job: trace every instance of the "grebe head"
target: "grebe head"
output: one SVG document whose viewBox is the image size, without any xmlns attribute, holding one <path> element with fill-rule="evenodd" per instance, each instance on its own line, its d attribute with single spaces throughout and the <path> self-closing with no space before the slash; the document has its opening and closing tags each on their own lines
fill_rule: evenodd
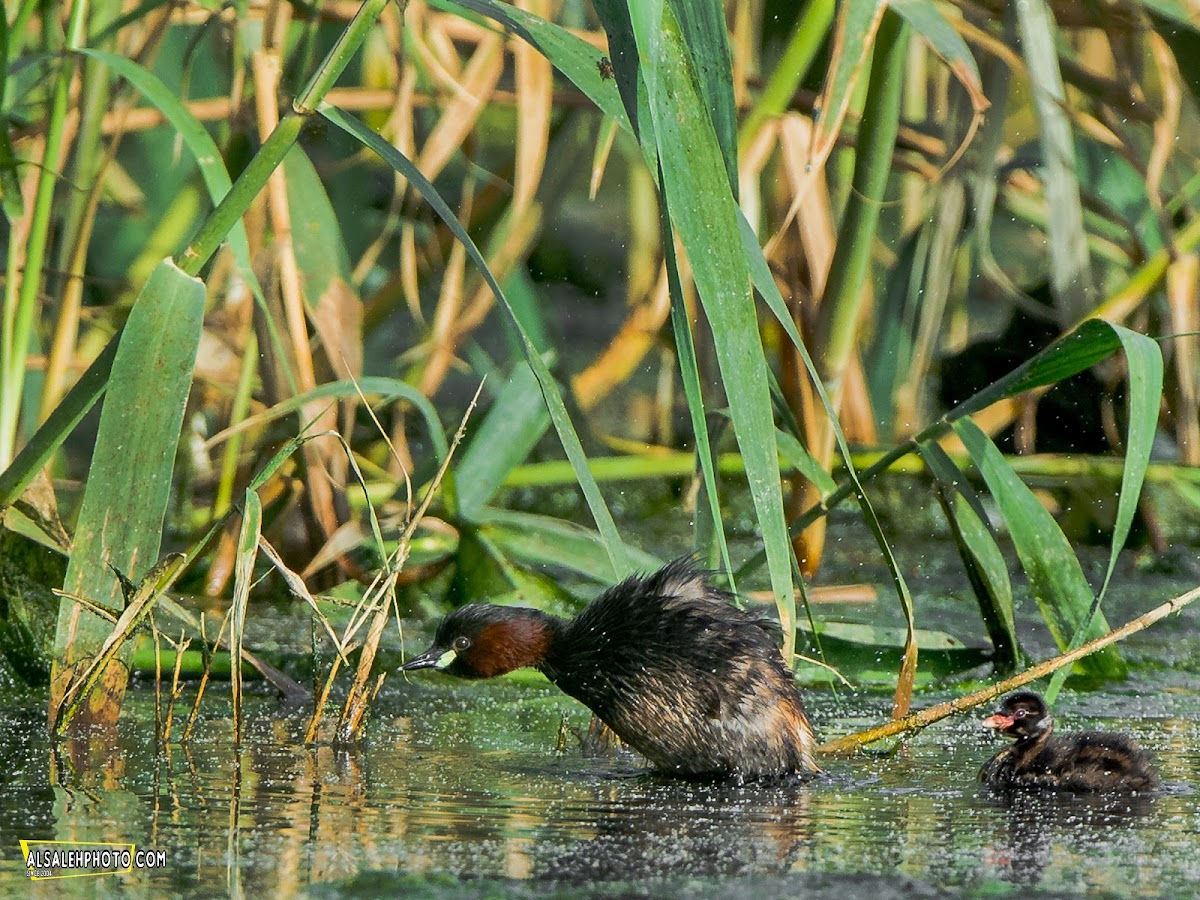
<svg viewBox="0 0 1200 900">
<path fill-rule="evenodd" d="M 1038 737 L 1051 732 L 1053 720 L 1043 699 L 1036 693 L 1026 691 L 1011 694 L 1002 701 L 996 713 L 981 721 L 984 726 L 1021 740 Z"/>
<path fill-rule="evenodd" d="M 545 661 L 556 633 L 557 619 L 533 609 L 479 604 L 472 604 L 460 608 L 446 616 L 438 627 L 433 645 L 425 652 L 411 659 L 400 667 L 401 671 L 434 668 L 462 678 L 485 678 L 498 676 L 523 667 L 536 667 Z"/>
</svg>

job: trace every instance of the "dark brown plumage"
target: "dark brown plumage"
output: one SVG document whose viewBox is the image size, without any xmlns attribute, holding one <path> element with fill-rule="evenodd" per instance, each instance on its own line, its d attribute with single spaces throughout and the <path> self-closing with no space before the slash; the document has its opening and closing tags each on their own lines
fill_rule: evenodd
<svg viewBox="0 0 1200 900">
<path fill-rule="evenodd" d="M 685 557 L 648 576 L 629 578 L 605 592 L 569 622 L 533 609 L 470 604 L 451 613 L 440 624 L 432 648 L 401 667 L 405 670 L 435 668 L 466 678 L 492 677 L 522 667 L 537 667 L 562 690 L 587 706 L 620 737 L 664 772 L 689 776 L 731 776 L 746 779 L 819 771 L 813 757 L 814 737 L 799 693 L 777 647 L 762 623 L 730 604 L 729 597 L 709 586 L 704 573 Z"/>
<path fill-rule="evenodd" d="M 980 780 L 990 787 L 998 789 L 1029 788 L 1082 792 L 1126 792 L 1154 790 L 1157 786 L 1157 777 L 1148 755 L 1127 736 L 1113 733 L 1087 732 L 1059 736 L 1053 734 L 1053 720 L 1043 699 L 1033 692 L 1017 692 L 1006 697 L 995 714 L 981 722 L 984 726 L 1015 738 L 1015 742 L 988 761 L 980 772 Z"/>
</svg>

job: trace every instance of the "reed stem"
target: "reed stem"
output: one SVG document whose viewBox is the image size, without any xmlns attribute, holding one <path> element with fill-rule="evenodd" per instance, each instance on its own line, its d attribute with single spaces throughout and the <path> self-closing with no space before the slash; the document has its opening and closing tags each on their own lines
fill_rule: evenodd
<svg viewBox="0 0 1200 900">
<path fill-rule="evenodd" d="M 1169 601 L 1099 638 L 1071 651 L 1037 664 L 1020 673 L 984 689 L 874 728 L 826 741 L 815 749 L 820 754 L 834 754 L 854 752 L 869 744 L 887 738 L 920 730 L 951 715 L 971 710 L 999 696 L 1054 672 L 1146 628 L 1200 598 L 1200 586 Z"/>
<path fill-rule="evenodd" d="M 45 141 L 28 232 L 24 246 L 23 270 L 19 279 L 14 277 L 21 265 L 18 261 L 22 249 L 17 241 L 10 241 L 2 325 L 0 323 L 0 471 L 12 462 L 25 384 L 26 368 L 35 319 L 40 306 L 42 275 L 49 238 L 54 195 L 64 151 L 65 124 L 70 100 L 70 90 L 76 67 L 76 56 L 69 54 L 62 58 L 52 94 Z M 75 0 L 68 20 L 65 48 L 68 52 L 84 46 L 89 0 Z"/>
</svg>

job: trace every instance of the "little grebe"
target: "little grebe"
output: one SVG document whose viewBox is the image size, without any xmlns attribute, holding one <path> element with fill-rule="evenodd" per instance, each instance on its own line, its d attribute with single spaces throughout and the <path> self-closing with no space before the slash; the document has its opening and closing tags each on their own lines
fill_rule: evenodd
<svg viewBox="0 0 1200 900">
<path fill-rule="evenodd" d="M 586 705 L 624 741 L 665 772 L 687 776 L 730 776 L 745 779 L 818 772 L 813 756 L 814 736 L 792 676 L 765 625 L 731 604 L 728 596 L 710 586 L 691 560 L 684 557 L 645 577 L 632 577 L 609 589 L 569 622 L 530 608 L 472 604 L 455 610 L 440 623 L 432 648 L 402 665 L 401 670 L 435 668 L 463 678 L 491 678 L 524 667 L 536 667 L 566 693 Z"/>
<path fill-rule="evenodd" d="M 995 714 L 981 722 L 984 726 L 1015 738 L 1015 743 L 997 754 L 980 771 L 980 780 L 990 787 L 998 789 L 1024 787 L 1081 792 L 1132 791 L 1153 790 L 1157 785 L 1157 778 L 1147 754 L 1129 738 L 1121 734 L 1089 732 L 1059 736 L 1052 734 L 1053 720 L 1043 699 L 1033 692 L 1017 692 L 1006 697 Z"/>
</svg>

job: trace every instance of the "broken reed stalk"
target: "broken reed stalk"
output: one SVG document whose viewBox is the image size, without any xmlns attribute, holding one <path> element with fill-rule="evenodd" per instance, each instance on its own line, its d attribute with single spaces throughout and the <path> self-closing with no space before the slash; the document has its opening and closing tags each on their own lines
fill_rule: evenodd
<svg viewBox="0 0 1200 900">
<path fill-rule="evenodd" d="M 155 662 L 155 689 L 154 693 L 155 705 L 155 719 L 156 737 L 161 741 L 164 733 L 162 701 L 162 677 L 161 637 L 152 612 L 151 612 L 148 619 L 153 638 Z"/>
<path fill-rule="evenodd" d="M 185 726 L 182 742 L 186 744 L 190 741 L 195 724 L 198 719 L 201 702 L 204 696 L 210 677 L 216 651 L 220 644 L 229 620 L 228 609 L 221 621 L 216 639 L 210 649 L 206 637 L 206 620 L 204 614 L 200 615 L 199 622 L 201 637 L 201 647 L 204 654 L 205 663 L 194 701 Z M 241 663 L 231 658 L 231 665 L 236 665 Z"/>
<path fill-rule="evenodd" d="M 62 737 L 70 723 L 92 694 L 94 688 L 104 679 L 128 675 L 128 669 L 122 661 L 119 672 L 109 668 L 109 664 L 117 658 L 121 648 L 153 611 L 154 606 L 182 571 L 183 554 L 171 553 L 154 565 L 136 587 L 116 569 L 127 605 L 115 622 L 112 633 L 106 638 L 95 657 L 84 657 L 72 668 L 64 669 L 59 676 L 67 681 L 59 702 L 52 710 L 51 732 Z"/>
<path fill-rule="evenodd" d="M 1014 676 L 982 690 L 865 731 L 859 732 L 824 742 L 815 749 L 819 754 L 832 754 L 854 752 L 871 743 L 890 737 L 921 729 L 953 714 L 968 711 L 1016 688 L 1038 679 L 1142 630 L 1200 598 L 1200 586 L 1167 602 L 1101 637 L 1067 653 L 1042 662 Z"/>
<path fill-rule="evenodd" d="M 314 711 L 307 728 L 304 740 L 305 746 L 310 746 L 316 743 L 318 728 L 323 716 L 323 712 L 341 665 L 341 657 L 335 657 L 332 663 L 323 687 L 319 692 L 314 705 Z"/>
<path fill-rule="evenodd" d="M 365 717 L 369 700 L 377 693 L 382 681 L 378 679 L 373 691 L 368 690 L 367 681 L 372 671 L 374 660 L 391 612 L 395 605 L 394 591 L 396 582 L 407 558 L 413 535 L 436 493 L 465 434 L 465 428 L 475 408 L 484 385 L 482 380 L 464 414 L 442 463 L 426 490 L 422 502 L 410 518 L 399 540 L 397 548 L 387 563 L 386 575 L 373 600 L 370 625 L 362 648 L 356 673 L 335 731 L 336 739 L 339 743 L 349 743 L 357 738 Z M 307 731 L 306 740 L 314 739 L 323 711 L 319 705 L 315 710 Z M 328 680 L 325 695 L 336 671 L 335 666 Z"/>
<path fill-rule="evenodd" d="M 163 744 L 166 745 L 170 739 L 176 706 L 184 690 L 184 684 L 181 680 L 181 672 L 185 654 L 191 642 L 186 636 L 186 631 L 182 629 L 179 641 L 175 645 L 176 653 L 171 685 L 161 738 Z"/>
</svg>

